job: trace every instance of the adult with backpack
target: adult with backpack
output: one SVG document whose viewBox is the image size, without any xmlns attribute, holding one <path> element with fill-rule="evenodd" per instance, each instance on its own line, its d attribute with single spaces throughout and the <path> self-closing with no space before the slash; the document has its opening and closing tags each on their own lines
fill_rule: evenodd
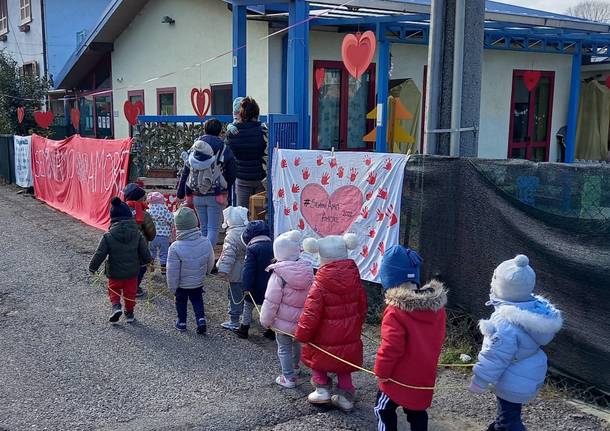
<svg viewBox="0 0 610 431">
<path fill-rule="evenodd" d="M 250 196 L 265 191 L 262 181 L 266 178 L 265 162 L 264 158 L 267 147 L 267 127 L 259 121 L 260 109 L 255 100 L 249 97 L 244 97 L 239 103 L 239 114 L 231 129 L 227 134 L 227 144 L 235 156 L 237 168 L 236 178 L 237 205 L 248 208 Z"/>
<path fill-rule="evenodd" d="M 196 139 L 193 145 L 185 157 L 185 164 L 181 175 L 177 193 L 179 199 L 187 198 L 196 210 L 200 223 L 202 235 L 206 236 L 214 246 L 217 242 L 222 212 L 226 205 L 232 203 L 229 191 L 233 189 L 235 181 L 235 159 L 230 149 L 225 146 L 224 142 L 219 136 L 222 130 L 222 125 L 218 119 L 210 119 L 204 123 L 204 135 Z"/>
</svg>

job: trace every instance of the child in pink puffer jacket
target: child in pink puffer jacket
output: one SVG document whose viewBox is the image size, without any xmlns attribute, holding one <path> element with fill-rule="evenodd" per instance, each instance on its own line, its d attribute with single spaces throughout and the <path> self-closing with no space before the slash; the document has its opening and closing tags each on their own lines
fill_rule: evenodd
<svg viewBox="0 0 610 431">
<path fill-rule="evenodd" d="M 265 295 L 265 299 L 261 309 L 260 322 L 264 327 L 277 329 L 276 340 L 278 347 L 278 355 L 282 371 L 282 375 L 276 378 L 276 383 L 287 388 L 294 388 L 296 384 L 296 375 L 295 370 L 298 366 L 300 359 L 301 346 L 293 337 L 285 334 L 294 334 L 298 322 L 302 312 L 304 304 L 313 281 L 313 268 L 311 263 L 300 259 L 302 237 L 300 231 L 292 230 L 277 237 L 273 244 L 274 252 L 277 263 L 271 265 L 266 269 L 272 272 Z"/>
</svg>

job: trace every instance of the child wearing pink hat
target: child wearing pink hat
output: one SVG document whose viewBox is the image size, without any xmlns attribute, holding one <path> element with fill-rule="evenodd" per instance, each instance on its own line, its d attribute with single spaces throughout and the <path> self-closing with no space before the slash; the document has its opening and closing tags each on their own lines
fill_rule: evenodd
<svg viewBox="0 0 610 431">
<path fill-rule="evenodd" d="M 174 222 L 172 213 L 168 210 L 164 196 L 158 192 L 152 192 L 148 194 L 147 199 L 149 206 L 148 212 L 152 218 L 156 229 L 157 234 L 153 240 L 149 245 L 153 261 L 152 266 L 154 271 L 154 264 L 158 254 L 162 274 L 166 274 L 166 268 L 169 245 L 169 240 L 172 230 Z"/>
</svg>

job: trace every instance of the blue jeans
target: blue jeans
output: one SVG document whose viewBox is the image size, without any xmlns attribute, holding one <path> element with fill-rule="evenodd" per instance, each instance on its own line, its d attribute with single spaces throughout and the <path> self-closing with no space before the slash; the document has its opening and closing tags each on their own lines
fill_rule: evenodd
<svg viewBox="0 0 610 431">
<path fill-rule="evenodd" d="M 230 321 L 233 323 L 239 323 L 243 310 L 243 290 L 241 282 L 230 282 L 229 285 L 228 292 L 229 306 L 228 313 L 230 317 Z M 240 303 L 233 302 L 235 301 Z"/>
<path fill-rule="evenodd" d="M 177 313 L 179 323 L 186 323 L 187 317 L 187 309 L 188 301 L 190 300 L 196 320 L 205 319 L 205 315 L 203 297 L 203 288 L 201 287 L 194 289 L 187 289 L 177 288 L 175 296 L 175 302 Z"/>
<path fill-rule="evenodd" d="M 205 195 L 207 196 L 193 196 L 193 204 L 197 211 L 201 225 L 201 229 L 202 235 L 207 237 L 210 241 L 213 247 L 216 245 L 218 237 L 219 229 L 221 222 L 221 215 L 223 207 L 217 202 L 215 196 Z"/>
<path fill-rule="evenodd" d="M 497 398 L 497 416 L 495 422 L 490 425 L 488 429 L 490 431 L 527 431 L 521 419 L 521 415 L 522 405 L 520 404 L 510 402 L 498 397 Z"/>
<path fill-rule="evenodd" d="M 149 247 L 152 258 L 154 263 L 156 259 L 158 253 L 161 266 L 166 266 L 168 254 L 169 242 L 169 238 L 165 236 L 161 236 L 157 235 L 152 242 L 149 243 Z"/>
<path fill-rule="evenodd" d="M 137 287 L 140 288 L 140 285 L 143 279 L 145 274 L 147 271 L 147 267 L 146 265 L 142 265 L 140 268 L 137 278 Z"/>
<path fill-rule="evenodd" d="M 278 356 L 283 374 L 286 379 L 293 378 L 295 375 L 294 368 L 299 364 L 301 351 L 301 346 L 299 342 L 287 335 L 278 332 L 276 335 L 276 342 L 278 346 Z"/>
</svg>

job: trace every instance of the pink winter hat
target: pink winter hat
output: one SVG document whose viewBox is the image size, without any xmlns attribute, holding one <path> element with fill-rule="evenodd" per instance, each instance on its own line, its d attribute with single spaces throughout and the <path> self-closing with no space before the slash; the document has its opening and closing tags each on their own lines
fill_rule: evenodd
<svg viewBox="0 0 610 431">
<path fill-rule="evenodd" d="M 152 192 L 148 194 L 147 199 L 150 204 L 165 204 L 165 198 L 161 193 L 157 192 Z"/>
</svg>

